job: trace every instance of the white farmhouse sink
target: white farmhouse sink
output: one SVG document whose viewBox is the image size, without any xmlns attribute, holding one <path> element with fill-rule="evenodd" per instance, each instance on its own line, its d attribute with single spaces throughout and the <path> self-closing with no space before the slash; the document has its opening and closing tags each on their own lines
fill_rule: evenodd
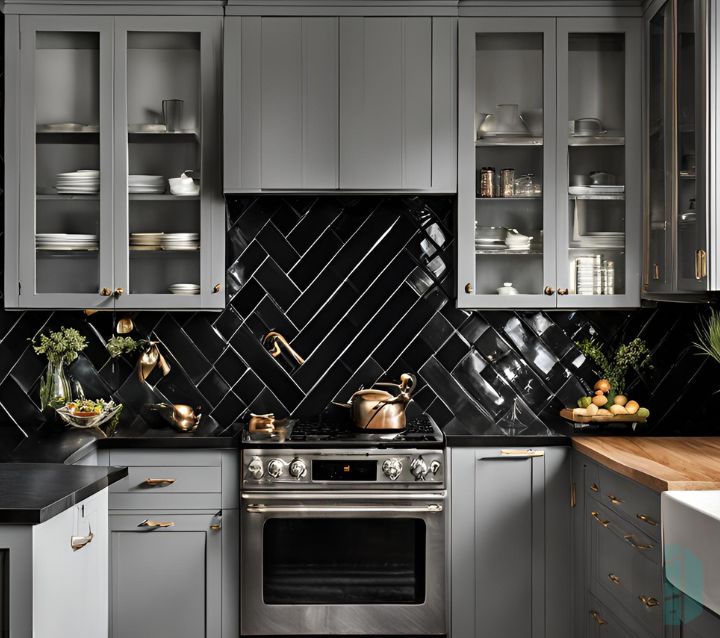
<svg viewBox="0 0 720 638">
<path fill-rule="evenodd" d="M 691 598 L 717 614 L 720 614 L 720 491 L 666 491 L 661 494 L 661 513 L 663 544 L 663 561 L 666 577 L 671 584 Z"/>
</svg>

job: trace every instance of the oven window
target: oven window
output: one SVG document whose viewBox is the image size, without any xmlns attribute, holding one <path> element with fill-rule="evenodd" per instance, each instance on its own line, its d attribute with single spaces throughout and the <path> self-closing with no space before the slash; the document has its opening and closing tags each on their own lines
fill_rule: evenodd
<svg viewBox="0 0 720 638">
<path fill-rule="evenodd" d="M 348 519 L 332 518 L 318 519 L 272 518 L 265 523 L 263 542 L 263 596 L 265 604 L 299 605 L 304 604 L 423 604 L 425 596 L 425 523 L 420 519 Z"/>
</svg>

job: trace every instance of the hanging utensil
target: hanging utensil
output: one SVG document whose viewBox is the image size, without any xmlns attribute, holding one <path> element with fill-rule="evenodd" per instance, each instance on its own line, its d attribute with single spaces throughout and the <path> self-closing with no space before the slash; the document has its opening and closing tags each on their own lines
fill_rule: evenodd
<svg viewBox="0 0 720 638">
<path fill-rule="evenodd" d="M 127 317 L 122 317 L 117 321 L 116 328 L 116 333 L 121 335 L 128 334 L 134 330 L 134 324 L 131 318 Z"/>
<path fill-rule="evenodd" d="M 156 411 L 171 425 L 176 429 L 182 432 L 192 432 L 196 430 L 200 423 L 201 415 L 188 405 L 178 404 L 159 403 L 148 405 L 149 409 Z"/>
<path fill-rule="evenodd" d="M 145 349 L 141 354 L 138 363 L 138 374 L 140 381 L 145 382 L 157 365 L 165 377 L 170 371 L 170 366 L 162 355 L 159 350 L 157 341 L 150 341 Z"/>
</svg>

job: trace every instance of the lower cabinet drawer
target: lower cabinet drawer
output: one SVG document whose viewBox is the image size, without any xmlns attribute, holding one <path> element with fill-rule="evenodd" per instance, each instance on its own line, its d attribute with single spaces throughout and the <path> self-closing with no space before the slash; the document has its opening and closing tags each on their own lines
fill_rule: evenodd
<svg viewBox="0 0 720 638">
<path fill-rule="evenodd" d="M 659 494 L 654 492 L 648 488 L 603 467 L 598 467 L 597 485 L 599 486 L 599 492 L 596 496 L 609 508 L 625 517 L 645 533 L 659 541 L 661 537 L 660 514 L 661 499 Z"/>
<path fill-rule="evenodd" d="M 632 619 L 652 636 L 662 636 L 664 604 L 662 567 L 659 561 L 659 548 L 656 542 L 635 529 L 602 505 L 591 501 L 589 505 L 592 519 L 590 548 L 592 557 L 591 574 L 591 590 L 602 600 L 609 604 L 613 603 L 613 609 L 622 608 Z"/>
<path fill-rule="evenodd" d="M 627 630 L 614 614 L 610 612 L 609 608 L 592 595 L 589 595 L 589 606 L 587 617 L 586 634 L 587 638 L 636 638 L 634 634 Z"/>
</svg>

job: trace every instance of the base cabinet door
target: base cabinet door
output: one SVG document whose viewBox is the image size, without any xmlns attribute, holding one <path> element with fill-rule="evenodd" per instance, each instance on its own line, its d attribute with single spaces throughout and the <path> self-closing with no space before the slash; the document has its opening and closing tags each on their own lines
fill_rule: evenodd
<svg viewBox="0 0 720 638">
<path fill-rule="evenodd" d="M 562 577 L 555 571 L 559 565 L 570 563 L 557 555 L 556 544 L 564 545 L 566 552 L 569 539 L 569 470 L 566 449 L 537 450 L 485 448 L 457 448 L 452 450 L 451 553 L 452 592 L 451 631 L 453 638 L 550 638 L 569 637 L 569 591 L 563 594 L 566 604 L 555 607 L 552 593 L 568 586 L 570 574 Z M 546 533 L 546 529 L 552 529 L 553 541 Z"/>
<path fill-rule="evenodd" d="M 125 513 L 110 515 L 111 541 L 111 638 L 136 638 L 144 635 L 156 638 L 212 638 L 221 636 L 221 530 L 211 528 L 218 525 L 214 514 Z"/>
</svg>

